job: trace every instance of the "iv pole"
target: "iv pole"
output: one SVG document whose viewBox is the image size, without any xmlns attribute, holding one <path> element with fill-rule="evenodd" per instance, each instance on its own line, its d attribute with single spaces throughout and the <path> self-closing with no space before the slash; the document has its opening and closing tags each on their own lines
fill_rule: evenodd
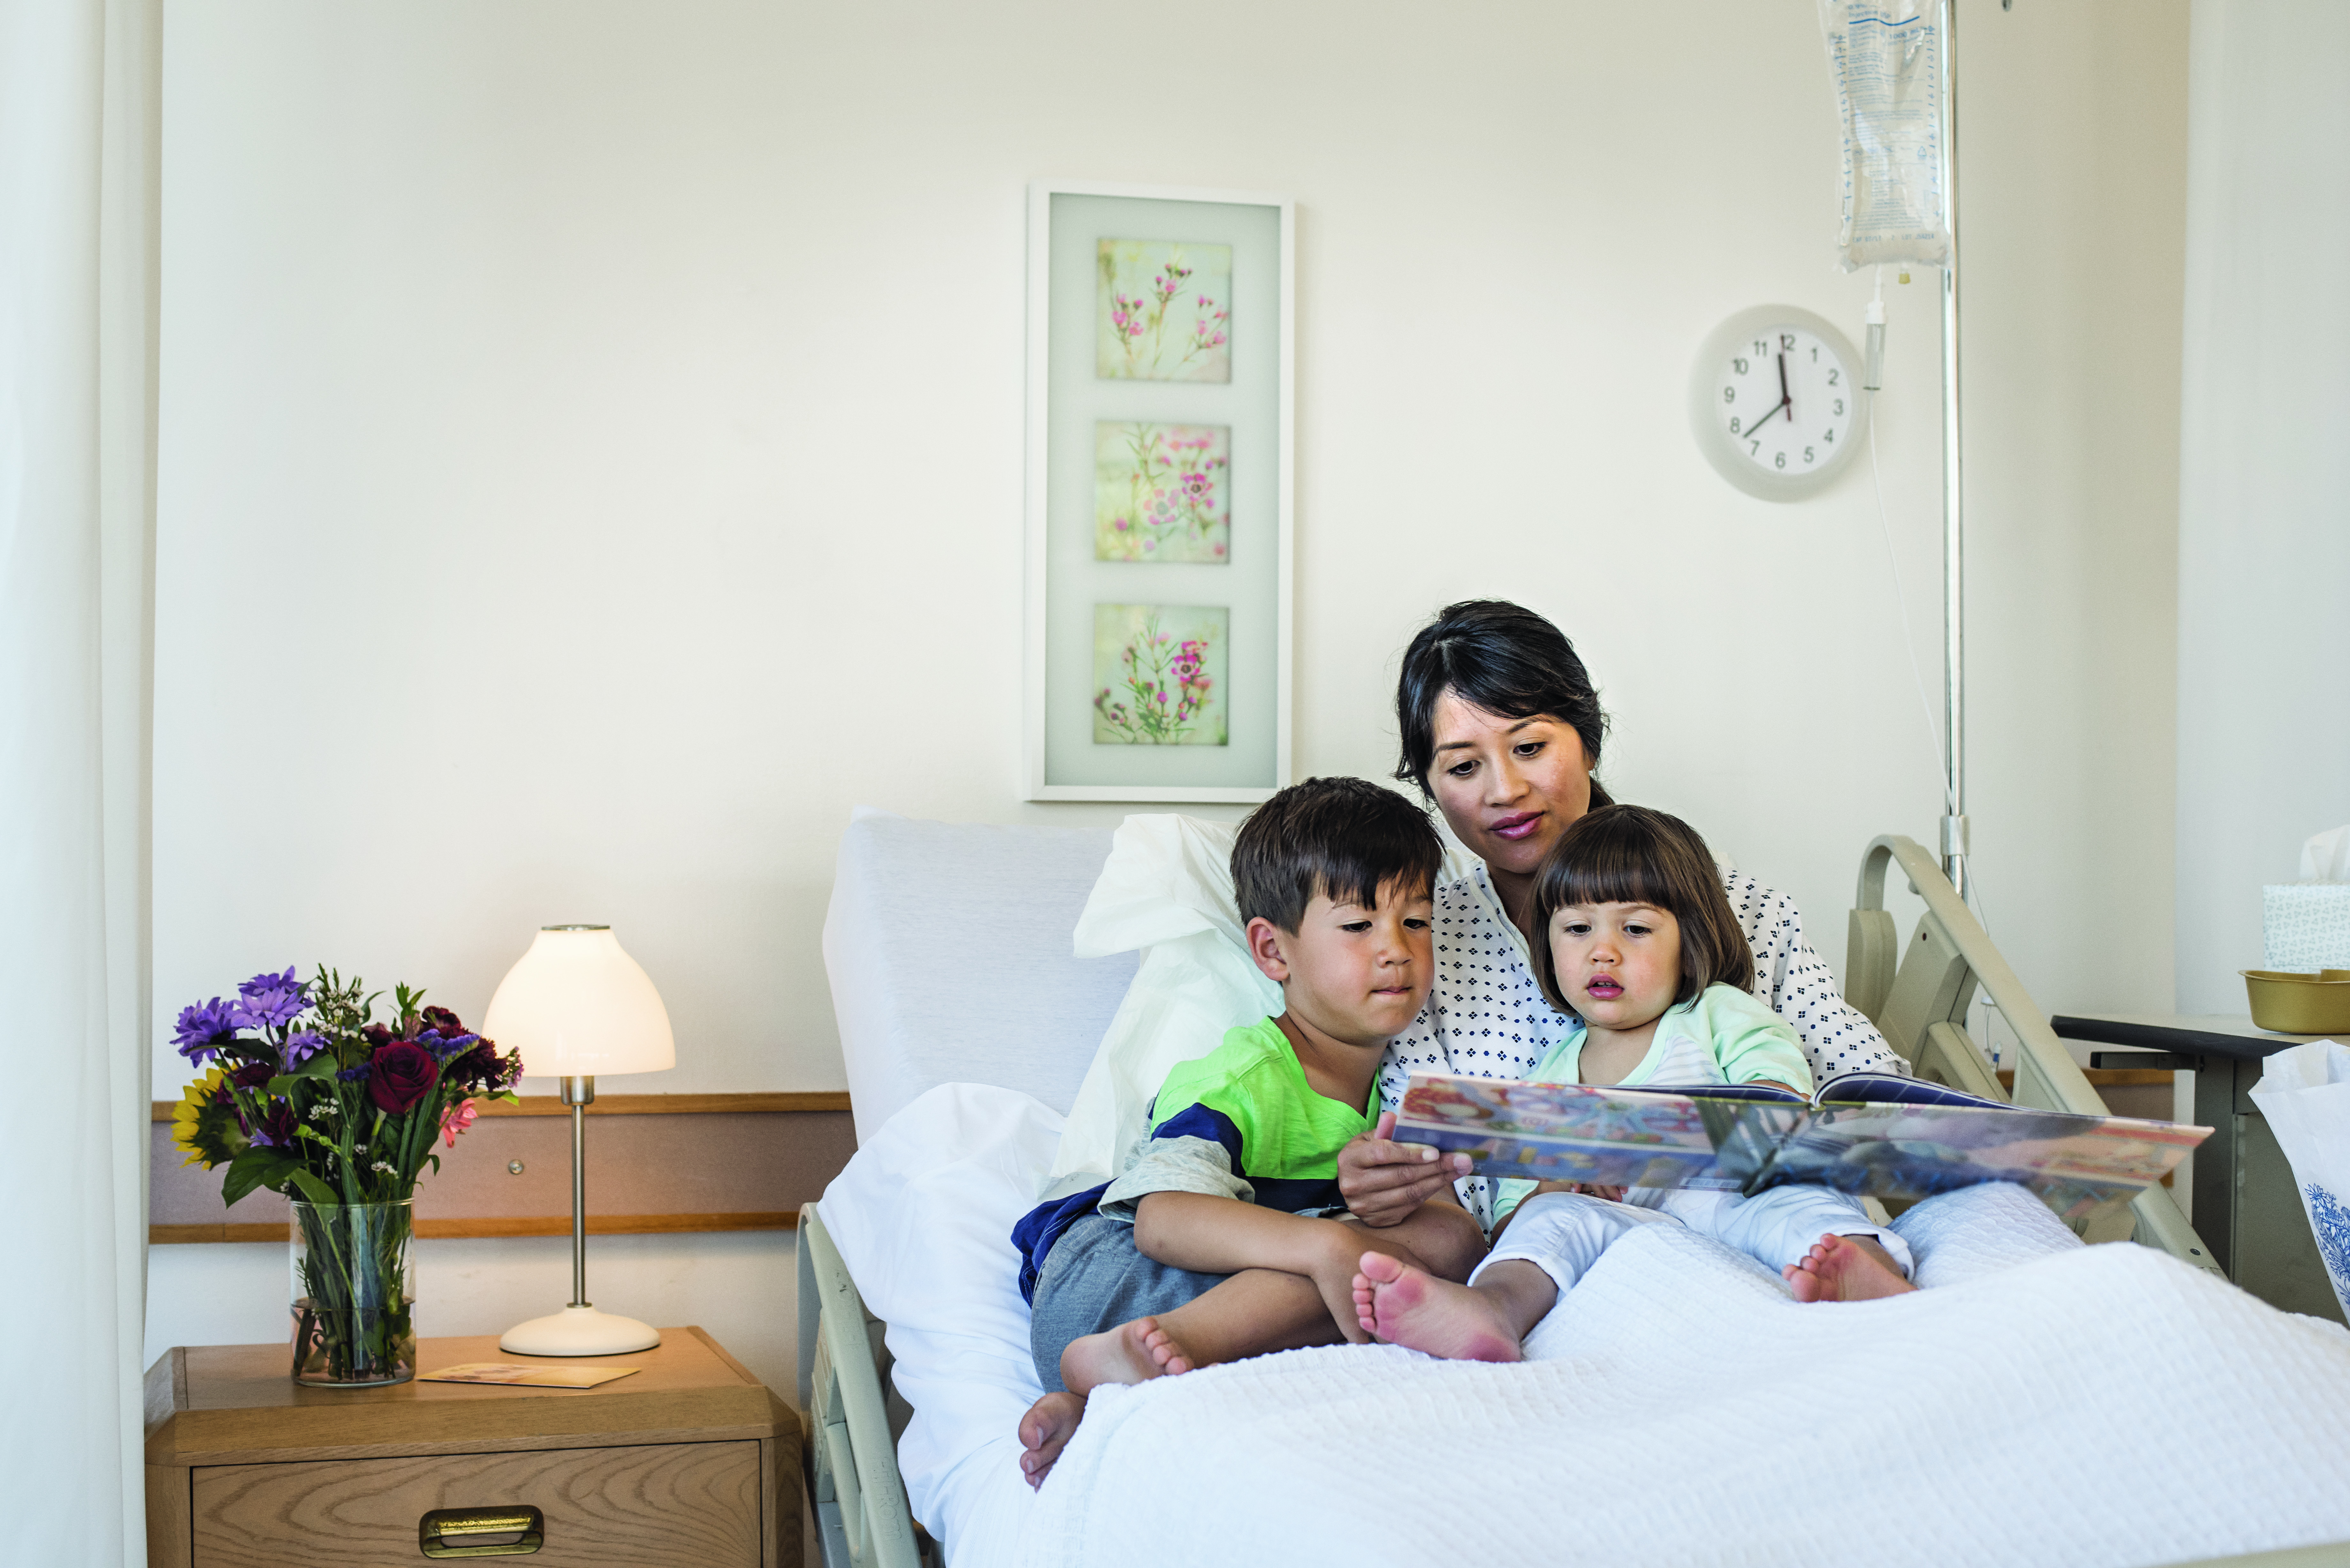
<svg viewBox="0 0 2350 1568">
<path fill-rule="evenodd" d="M 1968 818 L 1965 815 L 1963 554 L 1959 264 L 1959 128 L 1955 36 L 1957 0 L 1939 0 L 1944 69 L 1939 172 L 1943 192 L 1950 252 L 1942 270 L 1943 490 L 1946 735 L 1946 808 L 1940 826 L 1941 867 L 1961 900 L 1967 896 Z"/>
</svg>

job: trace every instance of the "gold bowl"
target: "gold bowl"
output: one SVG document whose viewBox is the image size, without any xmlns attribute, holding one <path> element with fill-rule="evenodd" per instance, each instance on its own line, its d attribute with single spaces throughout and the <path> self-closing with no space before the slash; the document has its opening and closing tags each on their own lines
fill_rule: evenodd
<svg viewBox="0 0 2350 1568">
<path fill-rule="evenodd" d="M 2246 970 L 2241 972 L 2246 981 L 2252 1020 L 2257 1028 L 2276 1033 L 2309 1035 L 2350 1033 L 2350 969 L 2327 969 L 2315 973 Z"/>
</svg>

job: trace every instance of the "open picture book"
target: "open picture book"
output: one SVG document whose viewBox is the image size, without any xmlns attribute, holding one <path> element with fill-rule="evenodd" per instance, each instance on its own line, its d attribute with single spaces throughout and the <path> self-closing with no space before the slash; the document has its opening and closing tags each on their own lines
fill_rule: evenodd
<svg viewBox="0 0 2350 1568">
<path fill-rule="evenodd" d="M 1827 1082 L 1812 1099 L 1762 1085 L 1622 1087 L 1544 1084 L 1438 1075 L 1414 1075 L 1402 1102 L 1393 1137 L 1471 1155 L 1478 1175 L 1627 1187 L 1704 1189 L 1751 1194 L 1787 1183 L 1817 1185 L 1860 1196 L 1917 1199 L 1982 1182 L 2011 1181 L 2031 1189 L 2068 1222 L 2131 1198 L 2163 1178 L 2212 1130 L 2207 1127 L 2038 1110 L 1970 1096 L 1929 1083 L 1880 1075 L 1848 1075 Z"/>
</svg>

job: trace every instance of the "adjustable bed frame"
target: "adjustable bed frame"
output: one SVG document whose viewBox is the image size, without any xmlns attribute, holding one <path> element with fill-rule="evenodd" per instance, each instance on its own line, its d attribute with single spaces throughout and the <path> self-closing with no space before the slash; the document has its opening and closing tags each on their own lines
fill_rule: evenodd
<svg viewBox="0 0 2350 1568">
<path fill-rule="evenodd" d="M 1870 843 L 1861 865 L 1856 907 L 1850 911 L 1846 999 L 1872 1020 L 1918 1075 L 1974 1094 L 2052 1110 L 2106 1115 L 2106 1107 L 1931 857 L 1908 836 L 1883 836 Z M 893 1397 L 883 1324 L 870 1314 L 814 1203 L 800 1210 L 798 1238 L 799 1405 L 806 1428 L 806 1478 L 827 1568 L 916 1568 L 939 1562 L 937 1548 L 911 1520 L 897 1462 L 896 1439 L 910 1412 Z M 2167 1190 L 2156 1187 L 2129 1208 L 2128 1237 L 2215 1274 L 2222 1272 Z M 2012 1096 L 1964 1025 L 1978 987 L 1986 993 L 2020 1040 Z M 2350 1544 L 2209 1560 L 2273 1568 L 2350 1568 Z M 1896 866 L 1927 907 L 1906 946 L 1883 902 L 1886 873 Z M 2119 1225 L 2090 1240 L 2122 1240 Z"/>
</svg>

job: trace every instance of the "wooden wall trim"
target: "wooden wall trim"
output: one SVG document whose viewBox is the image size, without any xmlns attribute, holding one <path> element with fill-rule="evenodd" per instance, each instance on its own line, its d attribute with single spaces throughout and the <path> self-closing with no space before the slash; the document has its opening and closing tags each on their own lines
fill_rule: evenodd
<svg viewBox="0 0 2350 1568">
<path fill-rule="evenodd" d="M 589 1107 L 586 1186 L 588 1229 L 598 1235 L 776 1231 L 793 1226 L 799 1205 L 819 1197 L 856 1151 L 855 1131 L 845 1094 L 610 1096 Z M 521 1112 L 484 1116 L 442 1155 L 442 1167 L 421 1179 L 415 1190 L 415 1234 L 425 1239 L 567 1236 L 570 1227 L 570 1126 L 556 1098 L 533 1096 Z M 167 1121 L 150 1126 L 149 1201 L 151 1244 L 284 1241 L 291 1220 L 284 1195 L 257 1191 L 231 1207 L 221 1200 L 224 1171 L 186 1165 Z"/>
<path fill-rule="evenodd" d="M 785 1230 L 796 1229 L 796 1211 L 588 1216 L 587 1229 L 593 1235 L 661 1234 Z M 518 1218 L 417 1220 L 414 1233 L 421 1239 L 500 1238 L 570 1235 L 572 1220 L 567 1215 Z M 270 1223 L 151 1224 L 150 1244 L 251 1242 L 285 1242 L 290 1239 L 287 1222 Z"/>
<path fill-rule="evenodd" d="M 852 1109 L 847 1091 L 690 1094 L 602 1094 L 587 1107 L 588 1115 L 767 1114 L 810 1112 L 846 1112 Z M 567 1116 L 568 1109 L 556 1096 L 524 1096 L 518 1103 L 481 1102 L 480 1114 L 485 1116 Z M 180 1101 L 158 1100 L 151 1103 L 151 1121 L 169 1122 Z"/>
<path fill-rule="evenodd" d="M 2093 1087 L 2169 1085 L 2173 1081 L 2173 1072 L 2168 1069 L 2126 1068 L 2123 1069 L 2084 1068 L 2084 1075 Z M 2012 1091 L 2014 1069 L 2002 1068 L 1996 1074 L 2002 1086 Z"/>
</svg>

